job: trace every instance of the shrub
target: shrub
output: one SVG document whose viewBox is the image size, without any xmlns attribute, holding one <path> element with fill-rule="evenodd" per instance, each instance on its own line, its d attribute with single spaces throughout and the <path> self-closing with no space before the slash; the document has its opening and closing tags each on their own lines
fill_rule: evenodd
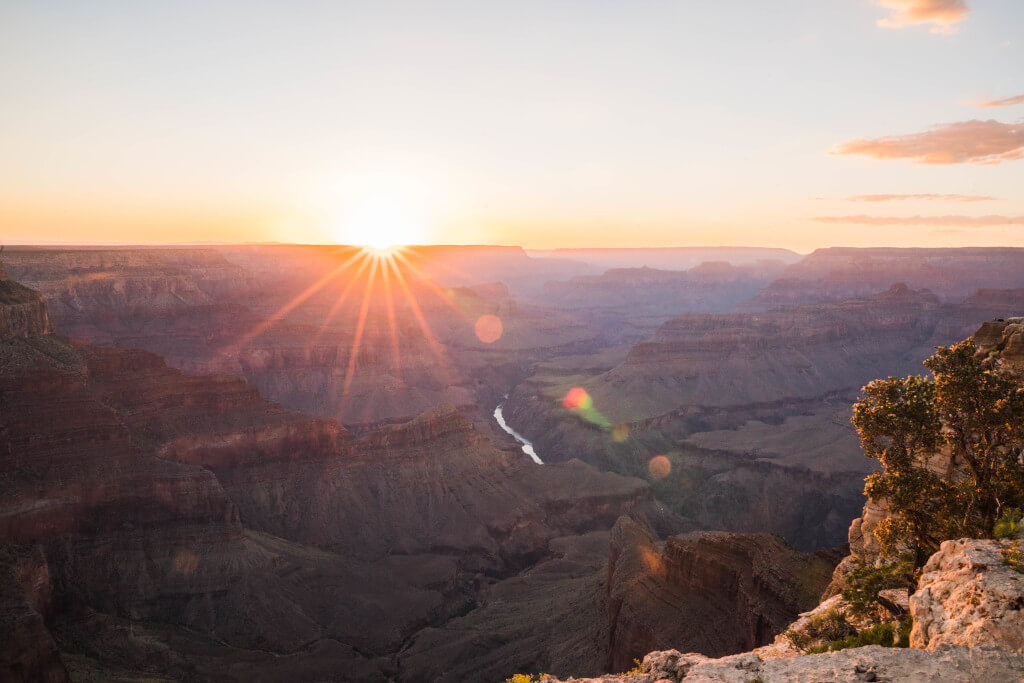
<svg viewBox="0 0 1024 683">
<path fill-rule="evenodd" d="M 1001 539 L 1012 538 L 1018 535 L 1020 531 L 1020 523 L 1022 516 L 1022 511 L 1018 508 L 1011 508 L 1004 511 L 993 527 L 993 536 L 997 539 Z"/>
<path fill-rule="evenodd" d="M 854 569 L 846 578 L 842 591 L 842 596 L 850 605 L 853 612 L 861 615 L 873 612 L 880 604 L 879 592 L 886 589 L 901 588 L 912 590 L 916 582 L 918 572 L 915 569 L 913 561 L 908 557 L 879 567 L 863 566 Z M 899 612 L 892 603 L 883 605 L 891 612 Z"/>
<path fill-rule="evenodd" d="M 831 642 L 828 649 L 834 651 L 871 645 L 879 645 L 885 647 L 909 647 L 909 637 L 913 622 L 908 618 L 900 621 L 898 625 L 890 623 L 884 623 L 876 625 L 852 635 Z"/>
<path fill-rule="evenodd" d="M 913 620 L 908 617 L 900 621 L 897 631 L 897 640 L 895 646 L 901 648 L 910 648 L 910 637 L 913 625 Z"/>
<path fill-rule="evenodd" d="M 838 608 L 831 608 L 825 612 L 813 615 L 809 619 L 807 626 L 801 631 L 787 630 L 784 634 L 794 646 L 801 650 L 809 652 L 819 651 L 820 641 L 828 642 L 845 637 L 855 632 L 853 627 L 848 623 L 843 613 Z"/>
<path fill-rule="evenodd" d="M 639 674 L 647 673 L 647 668 L 645 664 L 638 658 L 634 658 L 633 662 L 634 666 L 633 668 L 624 672 L 624 675 L 628 675 Z"/>
<path fill-rule="evenodd" d="M 831 641 L 846 636 L 852 631 L 852 627 L 846 620 L 841 611 L 834 607 L 823 613 L 814 615 L 810 618 L 808 631 L 813 637 Z"/>
<path fill-rule="evenodd" d="M 990 536 L 1001 504 L 1024 506 L 1024 470 L 1019 443 L 1024 436 L 1024 388 L 986 367 L 976 355 L 977 347 L 972 339 L 947 347 L 940 347 L 925 363 L 935 378 L 916 377 L 879 379 L 863 387 L 863 396 L 854 406 L 853 420 L 866 456 L 879 460 L 884 468 L 867 479 L 865 492 L 872 501 L 886 500 L 890 514 L 875 531 L 884 553 L 894 555 L 902 548 L 910 549 L 914 565 L 920 567 L 945 539 Z M 921 456 L 943 450 L 965 464 L 966 478 L 957 482 L 948 481 L 925 467 Z"/>
<path fill-rule="evenodd" d="M 1019 542 L 1015 541 L 1010 547 L 1002 550 L 1002 558 L 1003 564 L 1008 566 L 1018 572 L 1024 574 L 1024 551 L 1021 550 Z"/>
</svg>

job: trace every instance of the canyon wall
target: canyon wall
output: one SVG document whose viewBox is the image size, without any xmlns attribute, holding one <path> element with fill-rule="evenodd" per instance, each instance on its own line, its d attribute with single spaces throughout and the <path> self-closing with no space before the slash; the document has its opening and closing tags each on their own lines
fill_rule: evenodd
<svg viewBox="0 0 1024 683">
<path fill-rule="evenodd" d="M 963 304 L 942 304 L 933 293 L 896 285 L 872 297 L 746 314 L 687 314 L 666 322 L 650 340 L 632 345 L 622 358 L 592 354 L 536 366 L 533 374 L 511 392 L 504 412 L 509 423 L 550 457 L 579 457 L 602 468 L 649 478 L 659 498 L 702 528 L 779 533 L 800 549 L 808 550 L 842 544 L 849 521 L 863 505 L 862 480 L 873 464 L 861 457 L 849 419 L 849 407 L 861 386 L 876 377 L 917 372 L 933 347 L 967 337 L 982 320 L 1024 308 L 1018 290 L 979 291 Z M 587 393 L 586 410 L 565 406 L 564 399 L 577 387 Z M 788 506 L 774 505 L 779 495 L 787 497 Z"/>
<path fill-rule="evenodd" d="M 300 415 L 266 401 L 240 377 L 186 375 L 150 352 L 85 346 L 46 332 L 0 339 L 0 549 L 14 558 L 4 576 L 26 576 L 16 586 L 5 577 L 0 616 L 15 637 L 4 644 L 2 671 L 61 680 L 65 674 L 187 677 L 228 680 L 322 678 L 342 668 L 355 680 L 423 680 L 422 666 L 398 658 L 403 645 L 420 632 L 476 611 L 484 589 L 559 555 L 561 544 L 607 529 L 622 515 L 632 515 L 664 534 L 680 530 L 681 521 L 658 506 L 642 480 L 597 471 L 580 461 L 538 467 L 516 449 L 502 450 L 454 407 L 440 407 L 413 420 L 355 437 L 333 421 Z M 548 600 L 528 605 L 521 618 L 528 623 L 546 608 Z M 508 672 L 514 662 L 498 661 L 495 666 Z"/>
</svg>

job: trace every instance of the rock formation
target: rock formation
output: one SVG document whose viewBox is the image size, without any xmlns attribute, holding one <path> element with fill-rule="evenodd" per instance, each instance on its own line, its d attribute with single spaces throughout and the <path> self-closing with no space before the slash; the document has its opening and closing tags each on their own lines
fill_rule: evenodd
<svg viewBox="0 0 1024 683">
<path fill-rule="evenodd" d="M 933 650 L 946 645 L 988 646 L 1024 651 L 1024 574 L 1004 562 L 1003 552 L 1011 546 L 1011 541 L 963 539 L 944 542 L 939 551 L 930 558 L 924 568 L 917 590 L 910 598 L 910 609 L 914 624 L 911 639 L 911 647 Z"/>
<path fill-rule="evenodd" d="M 912 288 L 928 288 L 945 301 L 959 301 L 978 288 L 994 289 L 1017 288 L 1024 286 L 1024 250 L 1012 248 L 859 248 L 834 247 L 819 249 L 788 267 L 778 279 L 739 307 L 748 311 L 766 311 L 774 308 L 868 296 L 896 282 L 905 282 Z"/>
<path fill-rule="evenodd" d="M 1021 537 L 1002 540 L 966 539 L 944 541 L 923 567 L 915 592 L 889 590 L 886 599 L 897 609 L 907 609 L 913 624 L 909 640 L 910 648 L 866 646 L 819 654 L 803 654 L 806 648 L 797 644 L 799 634 L 809 634 L 816 620 L 839 615 L 856 620 L 842 596 L 832 595 L 794 622 L 773 644 L 741 654 L 714 659 L 698 654 L 681 654 L 677 649 L 648 653 L 640 667 L 626 675 L 566 680 L 645 683 L 685 681 L 902 680 L 971 681 L 1019 680 L 1024 674 L 1024 569 L 1021 559 Z M 1016 377 L 1024 367 L 1024 318 L 1008 318 L 985 323 L 975 335 L 981 357 L 993 368 Z M 871 543 L 874 527 L 887 513 L 883 504 L 869 503 L 863 516 L 850 526 L 851 554 L 837 567 L 834 581 L 841 581 L 852 564 L 872 564 L 880 560 L 877 543 Z M 956 476 L 941 452 L 927 457 L 928 464 L 945 470 L 945 476 Z M 554 677 L 540 676 L 538 680 L 557 683 Z"/>
<path fill-rule="evenodd" d="M 703 528 L 779 533 L 800 550 L 811 550 L 843 543 L 850 520 L 863 505 L 863 479 L 873 464 L 861 456 L 849 419 L 849 406 L 860 387 L 875 377 L 917 372 L 935 345 L 951 343 L 974 332 L 981 320 L 1024 308 L 1024 301 L 1012 291 L 977 292 L 967 304 L 944 304 L 932 293 L 897 284 L 871 297 L 749 314 L 687 314 L 666 322 L 650 340 L 632 345 L 624 358 L 602 352 L 535 366 L 533 375 L 510 392 L 505 418 L 543 453 L 571 453 L 600 467 L 649 478 L 659 498 Z M 604 425 L 563 407 L 562 398 L 576 385 L 586 390 Z M 672 467 L 658 478 L 647 471 L 651 457 L 666 456 Z M 773 504 L 781 494 L 790 502 L 785 507 Z"/>
<path fill-rule="evenodd" d="M 397 655 L 413 635 L 474 611 L 488 582 L 508 580 L 561 552 L 557 549 L 579 536 L 608 529 L 622 514 L 634 515 L 666 534 L 680 529 L 679 520 L 658 508 L 646 483 L 575 462 L 539 467 L 515 450 L 502 450 L 454 407 L 440 407 L 411 421 L 355 437 L 333 421 L 299 415 L 266 401 L 240 377 L 186 375 L 147 351 L 86 347 L 53 334 L 40 322 L 0 341 L 0 549 L 4 552 L 0 621 L 11 635 L 0 649 L 0 677 L 59 680 L 64 676 L 134 676 L 250 680 L 257 671 L 263 680 L 327 677 L 342 669 L 355 680 L 422 680 L 424 668 Z M 528 624 L 551 600 L 545 597 L 518 617 Z M 39 298 L 26 289 L 19 299 L 41 306 Z M 514 664 L 501 659 L 494 666 L 506 673 Z M 452 652 L 453 661 L 468 661 L 464 652 Z"/>
<path fill-rule="evenodd" d="M 949 647 L 933 651 L 910 650 L 869 646 L 850 650 L 787 658 L 762 659 L 752 652 L 716 659 L 693 654 L 682 654 L 675 650 L 652 653 L 645 657 L 638 673 L 624 676 L 603 676 L 595 678 L 567 678 L 563 683 L 666 683 L 693 682 L 750 683 L 756 681 L 775 683 L 798 681 L 831 681 L 855 683 L 866 681 L 928 681 L 947 683 L 978 683 L 1016 680 L 1024 676 L 1024 656 L 1013 652 L 962 647 Z M 560 683 L 552 676 L 540 676 L 539 683 Z"/>
<path fill-rule="evenodd" d="M 832 572 L 834 564 L 823 557 L 793 551 L 777 537 L 761 534 L 734 534 L 718 532 L 697 532 L 671 537 L 661 544 L 647 530 L 629 518 L 621 518 L 612 531 L 607 583 L 609 630 L 607 671 L 624 671 L 650 650 L 671 647 L 718 656 L 766 644 L 799 613 L 815 605 Z"/>
<path fill-rule="evenodd" d="M 587 348 L 595 344 L 596 335 L 569 313 L 539 312 L 512 299 L 506 286 L 441 288 L 426 276 L 445 275 L 445 282 L 475 282 L 466 272 L 485 274 L 487 264 L 506 264 L 499 270 L 506 273 L 532 261 L 519 249 L 428 248 L 397 263 L 403 279 L 391 271 L 387 285 L 378 270 L 372 288 L 367 285 L 369 267 L 359 268 L 352 248 L 282 246 L 280 247 L 57 249 L 18 247 L 5 253 L 12 276 L 42 293 L 58 332 L 87 344 L 145 349 L 161 355 L 173 366 L 195 374 L 231 374 L 243 377 L 268 398 L 294 410 L 336 419 L 362 432 L 384 423 L 403 422 L 443 402 L 462 407 L 493 406 L 534 361 L 569 348 Z M 503 321 L 501 338 L 489 343 L 479 340 L 473 326 L 482 315 L 495 315 Z M 354 352 L 355 337 L 360 336 L 359 353 Z"/>
</svg>

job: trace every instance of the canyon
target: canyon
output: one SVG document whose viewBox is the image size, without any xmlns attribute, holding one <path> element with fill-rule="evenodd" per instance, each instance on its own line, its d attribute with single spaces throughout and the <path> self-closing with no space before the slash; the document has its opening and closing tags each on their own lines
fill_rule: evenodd
<svg viewBox="0 0 1024 683">
<path fill-rule="evenodd" d="M 889 508 L 893 498 L 871 499 L 849 527 L 850 552 L 835 569 L 832 581 L 816 607 L 800 614 L 771 644 L 722 657 L 670 649 L 651 652 L 624 674 L 565 679 L 566 683 L 681 683 L 685 681 L 782 681 L 805 680 L 869 681 L 880 680 L 976 681 L 1017 680 L 1024 672 L 1021 606 L 1024 602 L 1024 568 L 1019 559 L 1024 532 L 1018 524 L 982 538 L 947 538 L 911 578 L 910 587 L 884 589 L 877 585 L 877 608 L 865 610 L 854 605 L 855 594 L 845 591 L 854 572 L 870 568 L 885 570 L 902 549 L 882 551 L 874 532 L 886 519 L 895 520 L 897 513 Z M 1024 377 L 1024 316 L 986 321 L 972 336 L 974 360 L 987 372 L 1011 381 L 1011 390 L 1018 393 Z M 946 445 L 912 454 L 918 465 L 949 481 L 963 480 L 972 466 Z M 860 636 L 888 624 L 892 636 L 897 624 L 907 640 L 880 644 L 849 643 L 834 637 L 855 628 Z M 555 675 L 520 676 L 536 683 L 562 683 Z M 1018 460 L 1019 444 L 1010 443 L 1010 456 Z"/>
<path fill-rule="evenodd" d="M 805 261 L 766 249 L 667 268 L 644 253 L 603 254 L 616 265 L 575 253 L 532 256 L 516 248 L 412 249 L 404 261 L 368 260 L 349 248 L 269 246 L 163 248 L 7 248 L 0 277 L 0 624 L 11 636 L 0 650 L 0 673 L 31 680 L 130 678 L 222 680 L 498 680 L 524 670 L 588 676 L 623 670 L 649 651 L 680 647 L 715 658 L 765 645 L 800 614 L 814 607 L 830 580 L 850 523 L 863 507 L 863 476 L 871 470 L 848 423 L 850 403 L 862 384 L 875 377 L 916 371 L 933 346 L 969 336 L 983 320 L 1010 316 L 1024 306 L 1024 276 L 1011 277 L 1014 254 L 939 254 L 949 273 L 941 282 L 891 277 L 904 265 L 877 267 L 878 254 L 825 254 L 851 285 L 837 300 L 812 300 L 819 280 L 806 280 L 804 300 L 763 309 L 763 296 Z M 493 417 L 500 403 L 508 427 L 536 446 L 540 466 Z M 984 257 L 999 265 L 981 276 Z M 586 400 L 566 401 L 578 387 Z"/>
</svg>

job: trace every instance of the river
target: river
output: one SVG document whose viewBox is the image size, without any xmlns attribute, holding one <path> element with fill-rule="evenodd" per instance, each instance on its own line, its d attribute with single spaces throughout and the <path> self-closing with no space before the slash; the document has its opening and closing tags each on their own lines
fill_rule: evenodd
<svg viewBox="0 0 1024 683">
<path fill-rule="evenodd" d="M 504 419 L 503 412 L 504 402 L 497 404 L 493 414 L 497 423 L 505 432 L 509 434 L 520 444 L 523 451 L 537 464 L 543 464 L 543 462 L 534 449 L 532 443 L 509 426 Z"/>
</svg>

